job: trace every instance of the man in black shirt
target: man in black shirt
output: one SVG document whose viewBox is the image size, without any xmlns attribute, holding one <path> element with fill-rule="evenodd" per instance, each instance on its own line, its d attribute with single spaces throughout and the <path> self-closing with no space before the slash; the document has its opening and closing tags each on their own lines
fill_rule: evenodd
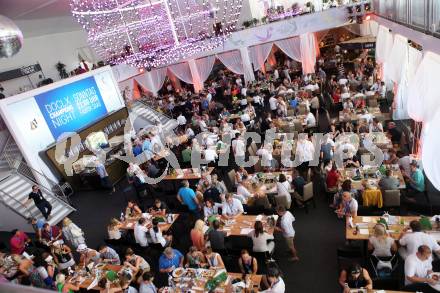
<svg viewBox="0 0 440 293">
<path fill-rule="evenodd" d="M 388 133 L 391 137 L 391 141 L 395 144 L 399 144 L 401 140 L 402 132 L 399 130 L 394 122 L 389 122 L 388 125 Z"/>
<path fill-rule="evenodd" d="M 26 200 L 24 204 L 27 205 L 27 203 L 31 200 L 33 200 L 35 204 L 40 211 L 42 213 L 46 220 L 48 220 L 52 210 L 52 206 L 51 205 L 43 196 L 41 191 L 37 185 L 33 185 L 32 187 L 32 191 L 29 195 L 27 200 Z"/>
</svg>

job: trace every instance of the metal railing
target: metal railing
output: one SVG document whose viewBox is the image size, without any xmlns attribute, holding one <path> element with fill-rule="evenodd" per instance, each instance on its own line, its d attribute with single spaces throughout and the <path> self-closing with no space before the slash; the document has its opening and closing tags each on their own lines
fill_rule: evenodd
<svg viewBox="0 0 440 293">
<path fill-rule="evenodd" d="M 69 197 L 65 193 L 61 186 L 57 183 L 52 180 L 42 173 L 32 168 L 23 160 L 15 163 L 17 167 L 14 171 L 23 176 L 35 184 L 38 184 L 39 187 L 51 195 L 55 197 L 56 200 L 60 200 L 66 204 L 71 205 Z M 39 184 L 35 178 L 35 176 L 42 178 L 50 187 L 50 189 L 43 184 Z"/>
<path fill-rule="evenodd" d="M 138 101 L 141 103 L 149 109 L 154 115 L 159 117 L 162 116 L 163 116 L 171 120 L 172 119 L 173 119 L 172 117 L 165 113 L 161 113 L 154 109 L 158 105 L 154 105 L 156 104 L 152 102 L 147 99 L 142 99 Z"/>
<path fill-rule="evenodd" d="M 373 4 L 375 13 L 380 16 L 390 20 L 422 32 L 426 34 L 433 35 L 440 38 L 440 1 L 436 0 L 373 0 Z"/>
<path fill-rule="evenodd" d="M 2 190 L 0 190 L 0 195 L 1 193 L 0 199 L 2 203 L 3 201 L 4 206 L 6 207 L 18 215 L 24 217 L 28 220 L 32 219 L 34 216 L 28 206 L 18 200 L 11 195 Z M 5 198 L 7 198 L 13 202 L 18 203 L 19 206 L 23 208 L 23 209 L 26 213 L 25 215 L 21 214 L 18 210 L 13 208 L 6 202 Z"/>
<path fill-rule="evenodd" d="M 39 187 L 51 195 L 57 200 L 60 200 L 66 204 L 71 205 L 69 197 L 65 193 L 61 186 L 57 183 L 44 174 L 30 167 L 21 157 L 17 159 L 17 154 L 15 149 L 16 147 L 15 141 L 10 134 L 6 143 L 0 158 L 5 160 L 8 164 L 12 171 L 17 173 L 21 175 L 26 178 L 33 183 L 39 185 Z M 35 177 L 36 175 L 46 182 L 50 189 L 43 185 L 38 183 Z"/>
</svg>

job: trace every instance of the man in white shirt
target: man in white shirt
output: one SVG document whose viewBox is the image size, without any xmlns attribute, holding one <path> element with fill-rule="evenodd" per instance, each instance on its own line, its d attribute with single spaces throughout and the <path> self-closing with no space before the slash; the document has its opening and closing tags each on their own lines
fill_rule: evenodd
<svg viewBox="0 0 440 293">
<path fill-rule="evenodd" d="M 134 230 L 134 235 L 136 243 L 140 245 L 142 247 L 147 247 L 148 245 L 147 234 L 149 230 L 146 226 L 146 222 L 144 218 L 141 217 L 135 225 Z"/>
<path fill-rule="evenodd" d="M 241 94 L 244 98 L 245 100 L 246 98 L 246 103 L 247 105 L 247 101 L 246 97 L 247 93 L 247 88 L 246 87 L 242 87 L 241 90 Z"/>
<path fill-rule="evenodd" d="M 222 215 L 225 217 L 230 219 L 242 214 L 244 211 L 243 205 L 242 204 L 238 199 L 234 198 L 232 194 L 228 193 L 225 197 L 225 201 L 222 206 Z"/>
<path fill-rule="evenodd" d="M 275 113 L 276 115 L 276 111 L 278 106 L 278 101 L 276 97 L 275 96 L 271 96 L 269 99 L 269 103 L 270 109 L 274 115 Z"/>
<path fill-rule="evenodd" d="M 315 127 L 316 125 L 316 119 L 314 115 L 309 111 L 307 111 L 307 114 L 305 119 L 306 125 L 306 127 Z"/>
<path fill-rule="evenodd" d="M 261 166 L 264 167 L 271 167 L 273 158 L 272 153 L 272 149 L 273 149 L 271 144 L 266 144 L 261 147 L 261 148 L 257 150 L 256 155 L 261 157 Z"/>
<path fill-rule="evenodd" d="M 241 121 L 246 125 L 251 119 L 249 114 L 247 112 L 243 112 L 243 113 L 240 117 Z"/>
<path fill-rule="evenodd" d="M 206 161 L 211 162 L 215 162 L 217 160 L 218 156 L 215 146 L 211 147 L 208 147 L 208 148 L 204 150 L 204 156 Z"/>
<path fill-rule="evenodd" d="M 263 100 L 261 96 L 257 95 L 256 94 L 253 98 L 253 102 L 254 106 L 257 105 L 262 106 L 263 104 Z"/>
<path fill-rule="evenodd" d="M 351 193 L 347 191 L 344 191 L 342 195 L 342 199 L 341 206 L 336 212 L 339 218 L 348 217 L 355 217 L 357 216 L 358 208 L 358 203 L 356 199 L 352 197 Z"/>
<path fill-rule="evenodd" d="M 400 167 L 404 170 L 406 174 L 411 174 L 411 170 L 410 165 L 412 161 L 411 157 L 408 155 L 404 156 L 404 153 L 398 150 L 397 155 L 399 158 L 398 163 L 399 167 Z"/>
<path fill-rule="evenodd" d="M 185 133 L 188 137 L 188 139 L 192 139 L 195 135 L 195 134 L 191 127 L 188 127 L 185 132 Z"/>
<path fill-rule="evenodd" d="M 285 207 L 280 205 L 277 209 L 277 213 L 281 218 L 280 223 L 280 227 L 275 227 L 276 232 L 277 231 L 282 232 L 283 236 L 285 239 L 293 258 L 290 259 L 290 261 L 298 261 L 299 259 L 297 255 L 297 252 L 294 243 L 295 231 L 293 227 L 293 222 L 295 221 L 295 217 L 289 212 L 291 211 L 286 211 Z"/>
<path fill-rule="evenodd" d="M 266 275 L 266 279 L 269 285 L 269 288 L 263 291 L 260 292 L 262 293 L 284 293 L 285 291 L 285 284 L 283 280 L 280 275 L 280 273 L 278 269 L 274 267 L 269 268 Z"/>
<path fill-rule="evenodd" d="M 363 109 L 360 116 L 359 115 L 360 120 L 365 119 L 368 124 L 372 122 L 373 118 L 374 118 L 372 114 L 368 113 L 369 112 L 365 109 Z"/>
<path fill-rule="evenodd" d="M 437 292 L 427 284 L 435 284 L 439 281 L 429 276 L 432 272 L 432 253 L 429 247 L 424 245 L 422 245 L 417 248 L 417 252 L 407 257 L 404 268 L 405 276 L 405 289 L 410 289 L 411 291 L 424 292 Z"/>
<path fill-rule="evenodd" d="M 238 133 L 236 136 L 236 138 L 233 142 L 232 140 L 232 146 L 236 162 L 237 164 L 239 161 L 244 162 L 245 156 L 245 147 L 246 149 L 245 143 L 241 136 L 240 137 Z"/>
<path fill-rule="evenodd" d="M 420 222 L 416 220 L 410 222 L 409 228 L 404 229 L 399 237 L 399 243 L 402 247 L 399 249 L 399 253 L 403 259 L 406 259 L 408 256 L 416 253 L 419 246 L 425 245 L 432 251 L 439 255 L 440 255 L 440 247 L 436 240 L 430 235 L 422 232 L 422 228 Z M 408 232 L 410 228 L 413 232 Z"/>
<path fill-rule="evenodd" d="M 314 156 L 315 148 L 312 142 L 307 138 L 307 134 L 300 134 L 299 137 L 296 148 L 296 156 L 301 164 L 302 163 L 308 162 L 313 160 Z"/>
<path fill-rule="evenodd" d="M 318 110 L 320 106 L 319 99 L 317 95 L 314 95 L 310 102 L 310 106 L 312 110 Z"/>
<path fill-rule="evenodd" d="M 186 124 L 187 122 L 186 118 L 181 114 L 183 113 L 180 113 L 176 120 L 177 120 L 179 126 L 182 126 Z"/>
<path fill-rule="evenodd" d="M 208 131 L 208 128 L 206 123 L 204 119 L 205 118 L 201 118 L 199 121 L 199 124 L 198 122 L 201 132 L 205 132 Z"/>
<path fill-rule="evenodd" d="M 248 178 L 243 178 L 241 182 L 238 183 L 237 189 L 237 193 L 236 193 L 238 197 L 242 203 L 246 203 L 249 198 L 254 196 L 253 195 L 248 189 L 249 188 L 245 187 L 249 185 L 249 181 Z"/>
</svg>

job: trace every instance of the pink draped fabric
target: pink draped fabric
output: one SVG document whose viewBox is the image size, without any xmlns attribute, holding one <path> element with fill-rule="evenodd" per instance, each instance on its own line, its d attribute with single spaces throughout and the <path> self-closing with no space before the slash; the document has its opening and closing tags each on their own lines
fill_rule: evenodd
<svg viewBox="0 0 440 293">
<path fill-rule="evenodd" d="M 261 45 L 253 46 L 248 48 L 249 52 L 249 56 L 250 60 L 253 65 L 254 70 L 262 70 L 264 73 L 264 64 L 268 57 L 271 51 L 273 44 L 274 43 L 266 43 Z"/>
<path fill-rule="evenodd" d="M 135 79 L 143 88 L 152 93 L 154 94 L 152 95 L 157 95 L 157 93 L 162 87 L 166 77 L 166 68 L 160 68 L 156 69 L 152 69 L 149 73 L 148 71 L 141 75 L 135 77 Z"/>
<path fill-rule="evenodd" d="M 300 41 L 301 59 L 303 74 L 308 74 L 315 73 L 315 67 L 317 55 L 316 36 L 312 33 L 308 33 L 300 35 Z"/>
<path fill-rule="evenodd" d="M 295 38 L 291 38 L 277 41 L 276 40 L 275 45 L 282 51 L 290 58 L 296 61 L 297 61 L 301 62 L 301 58 L 300 39 L 297 37 L 293 37 Z"/>
<path fill-rule="evenodd" d="M 217 54 L 217 57 L 224 66 L 231 71 L 236 74 L 240 74 L 240 75 L 244 74 L 244 72 L 241 55 L 239 51 L 237 50 L 233 50 L 235 51 L 224 52 L 226 53 Z"/>
<path fill-rule="evenodd" d="M 175 65 L 170 65 L 168 68 L 175 76 L 184 82 L 188 84 L 193 84 L 193 81 L 191 71 L 187 62 L 182 62 L 184 63 L 173 64 Z"/>
</svg>

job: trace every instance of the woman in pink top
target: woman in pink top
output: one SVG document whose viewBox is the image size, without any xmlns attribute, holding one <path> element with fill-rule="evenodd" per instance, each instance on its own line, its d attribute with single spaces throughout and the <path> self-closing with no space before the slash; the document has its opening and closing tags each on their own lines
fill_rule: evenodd
<svg viewBox="0 0 440 293">
<path fill-rule="evenodd" d="M 203 250 L 205 247 L 205 242 L 204 231 L 203 231 L 205 223 L 201 220 L 197 220 L 194 227 L 191 231 L 191 234 L 190 234 L 193 245 L 193 246 L 197 247 L 198 250 Z"/>
</svg>

